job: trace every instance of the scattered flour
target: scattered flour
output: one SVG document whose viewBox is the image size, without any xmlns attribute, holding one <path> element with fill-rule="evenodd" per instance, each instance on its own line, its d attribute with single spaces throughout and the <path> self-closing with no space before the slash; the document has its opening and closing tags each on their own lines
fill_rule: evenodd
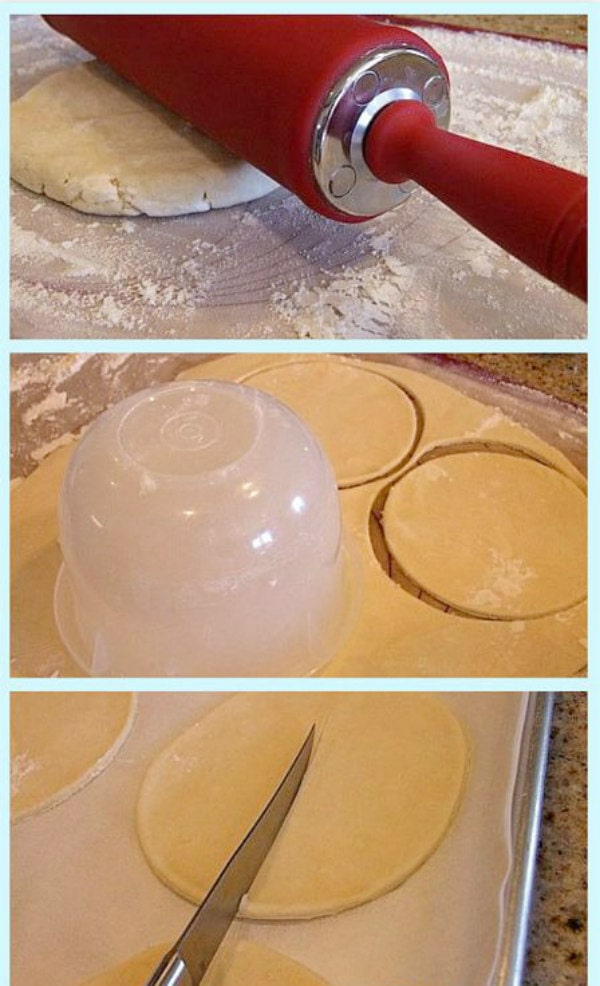
<svg viewBox="0 0 600 986">
<path fill-rule="evenodd" d="M 34 461 L 39 463 L 58 448 L 69 444 L 75 440 L 76 436 L 71 433 L 66 433 L 59 436 L 51 441 L 44 443 L 31 452 L 31 456 Z"/>
<path fill-rule="evenodd" d="M 134 337 L 449 338 L 569 338 L 586 336 L 585 306 L 517 263 L 420 189 L 396 211 L 359 227 L 333 223 L 315 215 L 287 193 L 278 192 L 251 206 L 175 219 L 94 220 L 15 187 L 12 197 L 12 330 L 15 337 Z M 583 172 L 586 167 L 586 53 L 561 46 L 484 34 L 465 34 L 431 27 L 417 30 L 446 59 L 453 85 L 453 129 Z M 15 98 L 49 72 L 81 60 L 81 50 L 48 28 L 39 17 L 23 16 L 13 18 L 13 94 Z"/>
<path fill-rule="evenodd" d="M 535 572 L 527 566 L 523 559 L 504 556 L 496 549 L 490 549 L 491 561 L 489 571 L 485 580 L 485 586 L 475 589 L 468 598 L 468 605 L 479 608 L 483 606 L 488 608 L 495 607 L 501 607 L 511 600 L 518 598 L 521 594 L 526 583 L 537 577 Z"/>
<path fill-rule="evenodd" d="M 52 451 L 74 440 L 102 410 L 131 393 L 175 377 L 179 371 L 201 359 L 198 355 L 165 354 L 97 353 L 91 354 L 14 354 L 11 359 L 11 375 L 10 379 L 12 423 L 11 472 L 13 477 L 25 476 Z"/>
<path fill-rule="evenodd" d="M 19 792 L 22 782 L 26 776 L 40 769 L 40 764 L 34 760 L 26 753 L 21 753 L 11 758 L 11 764 L 10 768 L 11 774 L 10 782 L 11 786 L 11 796 L 15 795 Z"/>
<path fill-rule="evenodd" d="M 510 427 L 517 427 L 516 423 L 506 416 L 500 409 L 496 408 L 493 412 L 480 423 L 478 427 L 465 434 L 465 438 L 475 438 L 483 436 L 488 432 L 502 425 Z"/>
<path fill-rule="evenodd" d="M 444 478 L 448 478 L 449 482 L 454 482 L 453 477 L 448 477 L 448 473 L 446 469 L 437 462 L 431 461 L 424 465 L 421 470 L 421 475 L 429 481 L 434 482 Z"/>
<path fill-rule="evenodd" d="M 65 407 L 67 400 L 67 394 L 64 392 L 53 392 L 36 404 L 30 407 L 23 415 L 23 422 L 27 427 L 41 415 L 60 410 Z"/>
<path fill-rule="evenodd" d="M 25 359 L 19 362 L 18 366 L 13 365 L 10 380 L 10 391 L 16 393 L 28 387 L 42 384 L 45 390 L 49 384 L 54 388 L 78 372 L 92 357 L 86 354 L 67 354 L 60 356 L 46 356 L 38 355 L 33 359 Z"/>
</svg>

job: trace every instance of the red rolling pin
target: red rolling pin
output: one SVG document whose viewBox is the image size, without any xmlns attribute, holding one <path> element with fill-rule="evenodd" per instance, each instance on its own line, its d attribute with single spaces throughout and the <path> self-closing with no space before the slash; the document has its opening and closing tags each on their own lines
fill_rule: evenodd
<svg viewBox="0 0 600 986">
<path fill-rule="evenodd" d="M 338 221 L 357 222 L 378 215 L 402 202 L 410 192 L 409 180 L 415 180 L 514 256 L 582 299 L 587 293 L 587 182 L 585 177 L 522 155 L 445 132 L 450 112 L 448 73 L 440 56 L 413 32 L 358 16 L 290 15 L 54 15 L 44 18 L 54 28 L 70 37 L 148 94 L 292 191 L 315 211 Z"/>
</svg>

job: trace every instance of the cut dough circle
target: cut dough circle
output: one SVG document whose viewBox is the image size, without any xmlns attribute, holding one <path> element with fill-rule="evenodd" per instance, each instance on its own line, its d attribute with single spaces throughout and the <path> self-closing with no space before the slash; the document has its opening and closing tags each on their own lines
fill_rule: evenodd
<svg viewBox="0 0 600 986">
<path fill-rule="evenodd" d="M 128 693 L 62 693 L 45 692 L 41 693 L 13 693 L 11 697 L 11 814 L 16 819 L 54 806 L 65 800 L 99 774 L 113 759 L 129 733 L 135 711 L 135 697 Z"/>
<path fill-rule="evenodd" d="M 388 549 L 407 576 L 432 595 L 455 608 L 481 616 L 501 618 L 533 618 L 571 607 L 586 597 L 586 498 L 580 489 L 560 472 L 531 459 L 501 452 L 465 452 L 439 456 L 411 470 L 394 485 L 384 506 L 383 525 Z"/>
<path fill-rule="evenodd" d="M 251 201 L 273 191 L 277 184 L 246 162 L 240 160 L 95 61 L 79 64 L 46 77 L 11 106 L 11 177 L 27 188 L 64 203 L 81 212 L 102 215 L 145 215 L 163 217 L 206 211 Z"/>
<path fill-rule="evenodd" d="M 317 723 L 316 747 L 299 792 L 280 833 L 240 910 L 242 917 L 273 920 L 304 919 L 339 912 L 386 893 L 407 878 L 436 848 L 453 818 L 461 796 L 468 757 L 466 740 L 460 724 L 441 701 L 426 695 L 397 693 L 244 694 L 224 702 L 175 740 L 150 767 L 143 782 L 138 803 L 138 838 L 149 862 L 161 881 L 194 903 L 201 900 L 272 794 L 313 723 Z"/>
<path fill-rule="evenodd" d="M 284 986 L 327 986 L 324 980 L 297 962 L 263 945 L 247 941 L 240 941 L 220 948 L 202 981 L 202 986 Z M 89 980 L 81 986 L 141 986 L 150 977 L 170 946 L 166 944 L 148 950 Z"/>
<path fill-rule="evenodd" d="M 398 385 L 378 373 L 332 361 L 299 361 L 264 370 L 245 378 L 244 382 L 275 397 L 295 411 L 316 435 L 333 465 L 339 485 L 345 487 L 356 485 L 386 474 L 408 457 L 417 439 L 417 414 L 411 399 Z"/>
</svg>

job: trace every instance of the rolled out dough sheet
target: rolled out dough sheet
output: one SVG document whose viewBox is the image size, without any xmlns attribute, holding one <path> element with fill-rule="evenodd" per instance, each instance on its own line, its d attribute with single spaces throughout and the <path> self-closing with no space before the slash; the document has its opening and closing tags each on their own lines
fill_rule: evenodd
<svg viewBox="0 0 600 986">
<path fill-rule="evenodd" d="M 11 176 L 25 187 L 88 214 L 167 217 L 231 206 L 261 197 L 277 187 L 276 183 L 247 163 L 240 160 L 110 71 L 105 65 L 94 61 L 67 68 L 43 79 L 11 106 Z"/>
<path fill-rule="evenodd" d="M 356 559 L 352 617 L 345 640 L 322 674 L 338 676 L 539 676 L 576 674 L 586 665 L 587 604 L 577 601 L 584 587 L 585 567 L 580 505 L 586 484 L 583 476 L 565 455 L 495 408 L 468 397 L 455 388 L 413 369 L 369 361 L 367 374 L 363 362 L 342 357 L 247 354 L 210 361 L 182 373 L 181 379 L 214 378 L 248 383 L 267 370 L 277 371 L 278 387 L 287 388 L 286 375 L 294 382 L 296 412 L 303 406 L 321 405 L 313 421 L 317 436 L 325 443 L 335 434 L 353 430 L 356 420 L 369 416 L 369 406 L 353 400 L 352 416 L 346 394 L 311 386 L 310 379 L 328 379 L 323 369 L 340 365 L 357 371 L 357 387 L 376 373 L 413 406 L 418 423 L 415 438 L 406 459 L 406 433 L 399 429 L 398 462 L 389 473 L 339 491 L 349 548 Z M 575 587 L 561 586 L 560 609 L 550 612 L 557 603 L 543 596 L 535 611 L 503 620 L 480 614 L 474 617 L 435 603 L 395 578 L 392 549 L 379 530 L 379 520 L 390 488 L 398 486 L 425 457 L 456 452 L 525 454 L 527 463 L 541 463 L 547 470 L 545 486 L 562 484 L 579 520 L 575 522 L 577 545 L 572 545 L 565 572 L 575 577 Z M 57 540 L 56 506 L 61 485 L 73 444 L 51 453 L 32 474 L 15 488 L 12 498 L 12 644 L 13 674 L 26 675 L 81 673 L 65 652 L 54 626 L 52 598 L 61 558 Z M 510 504 L 499 502 L 487 533 L 494 550 L 501 550 L 499 525 Z M 570 516 L 556 515 L 543 540 L 551 547 L 561 541 L 563 525 L 573 522 Z M 444 501 L 431 521 L 437 528 L 451 522 Z M 349 453 L 336 461 L 339 484 L 350 472 Z M 438 561 L 443 579 L 451 545 L 447 539 Z M 382 411 L 376 421 L 381 432 L 389 428 Z M 300 363 L 306 387 L 297 388 Z M 382 472 L 389 465 L 388 448 L 381 460 Z M 485 477 L 478 474 L 474 482 L 484 489 Z"/>
<path fill-rule="evenodd" d="M 68 798 L 104 770 L 117 754 L 128 734 L 134 719 L 135 698 L 129 693 L 51 693 L 23 693 L 11 694 L 11 815 L 16 819 L 54 806 Z"/>
<path fill-rule="evenodd" d="M 230 946 L 223 946 L 219 951 L 203 980 L 203 986 L 285 986 L 326 986 L 325 981 L 296 962 L 266 947 L 250 942 L 239 942 Z M 165 945 L 150 949 L 87 982 L 82 986 L 141 986 L 149 978 L 169 946 Z"/>
<path fill-rule="evenodd" d="M 313 754 L 298 794 L 277 839 L 241 907 L 241 916 L 271 920 L 312 918 L 353 908 L 398 886 L 437 848 L 456 812 L 463 787 L 468 756 L 466 739 L 457 719 L 436 698 L 404 693 L 297 694 L 240 695 L 217 708 L 168 747 L 150 767 L 141 789 L 137 815 L 140 843 L 152 868 L 167 885 L 194 902 L 200 902 L 261 811 L 312 726 L 318 724 Z M 205 811 L 207 805 L 218 806 L 218 810 Z"/>
</svg>

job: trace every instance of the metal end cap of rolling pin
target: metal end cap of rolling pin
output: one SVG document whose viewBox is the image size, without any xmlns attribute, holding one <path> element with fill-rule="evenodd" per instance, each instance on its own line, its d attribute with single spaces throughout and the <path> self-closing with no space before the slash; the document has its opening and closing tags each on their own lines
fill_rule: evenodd
<svg viewBox="0 0 600 986">
<path fill-rule="evenodd" d="M 448 128 L 450 116 L 450 101 L 449 84 L 440 64 L 423 51 L 405 46 L 397 49 L 386 49 L 367 54 L 341 79 L 327 97 L 316 125 L 313 143 L 313 167 L 316 181 L 325 199 L 340 212 L 357 217 L 375 216 L 390 210 L 404 201 L 415 187 L 413 181 L 395 185 L 382 182 L 369 170 L 363 155 L 363 142 L 370 123 L 387 104 L 400 100 L 417 100 L 425 103 L 434 112 L 439 127 Z"/>
</svg>

